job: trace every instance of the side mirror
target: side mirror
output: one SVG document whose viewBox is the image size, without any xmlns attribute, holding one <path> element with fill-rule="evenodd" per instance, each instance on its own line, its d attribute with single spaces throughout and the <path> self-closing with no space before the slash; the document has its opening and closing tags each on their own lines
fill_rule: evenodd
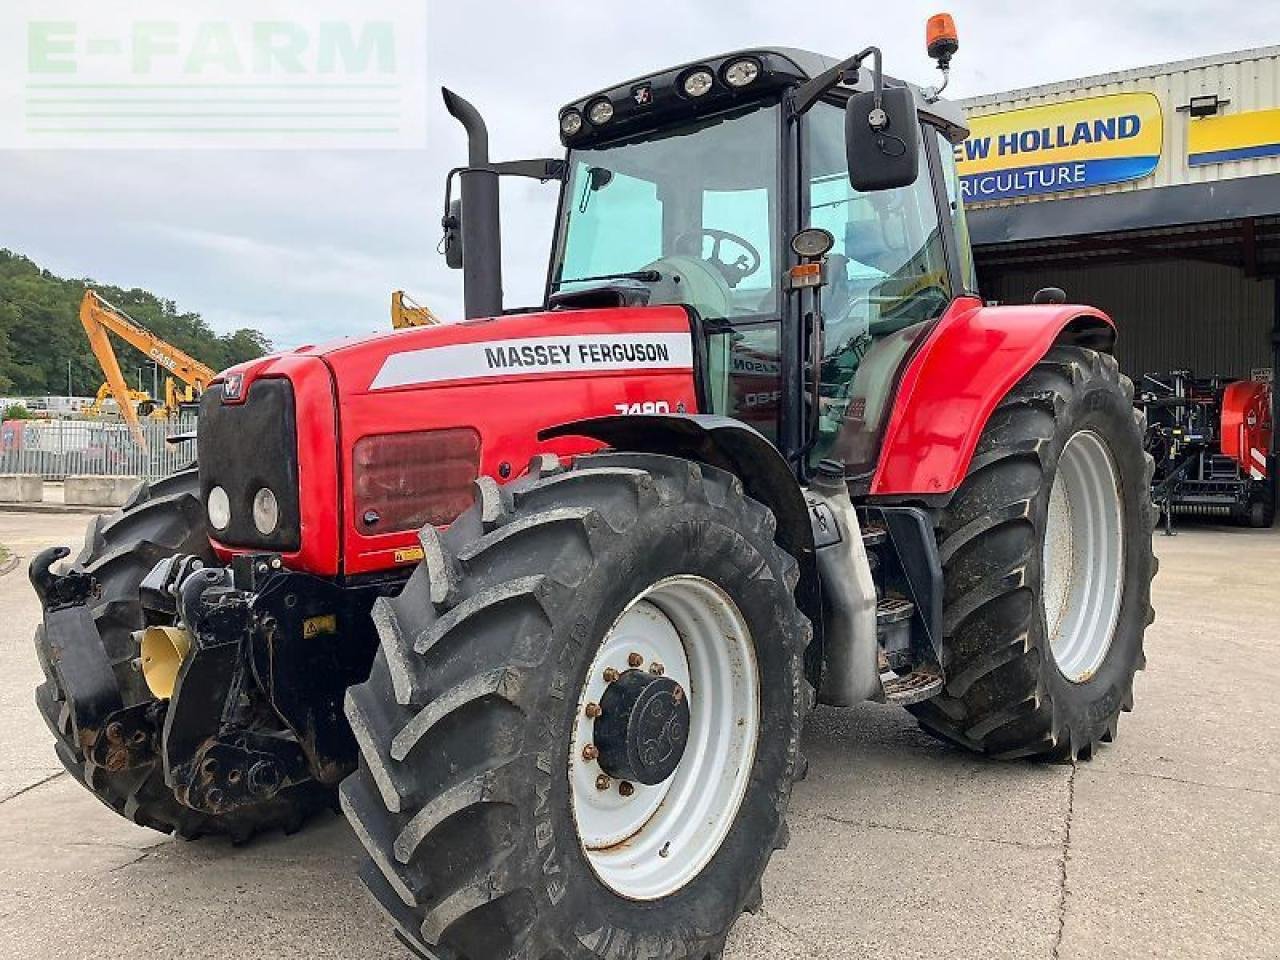
<svg viewBox="0 0 1280 960">
<path fill-rule="evenodd" d="M 882 90 L 877 108 L 875 92 L 854 94 L 848 101 L 845 122 L 846 151 L 851 185 L 860 192 L 870 192 L 903 187 L 913 184 L 918 177 L 920 131 L 914 95 L 908 87 L 895 87 Z"/>
<path fill-rule="evenodd" d="M 447 266 L 455 270 L 462 269 L 464 256 L 462 243 L 461 224 L 462 200 L 454 198 L 449 205 L 449 213 L 443 220 L 444 236 L 442 242 L 443 251 Z"/>
</svg>

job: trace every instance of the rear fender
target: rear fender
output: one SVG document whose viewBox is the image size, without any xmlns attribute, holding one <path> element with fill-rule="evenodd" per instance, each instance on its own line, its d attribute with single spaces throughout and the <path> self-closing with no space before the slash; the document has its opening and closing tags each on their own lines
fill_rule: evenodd
<svg viewBox="0 0 1280 960">
<path fill-rule="evenodd" d="M 964 479 L 979 438 L 992 412 L 1006 395 L 1057 344 L 1074 344 L 1109 353 L 1114 349 L 1116 332 L 1113 321 L 1102 311 L 1079 305 L 1032 305 L 985 307 L 976 299 L 956 300 L 909 362 L 901 378 L 870 492 L 876 496 L 944 495 L 953 492 Z"/>
<path fill-rule="evenodd" d="M 597 440 L 617 450 L 674 456 L 720 468 L 739 477 L 747 494 L 771 508 L 777 520 L 777 541 L 798 561 L 802 575 L 796 594 L 799 606 L 812 623 L 816 635 L 810 649 L 810 667 L 821 664 L 822 607 L 815 559 L 813 533 L 805 495 L 783 456 L 769 440 L 750 426 L 728 417 L 701 414 L 605 416 L 569 422 L 541 431 L 539 440 L 576 436 Z"/>
</svg>

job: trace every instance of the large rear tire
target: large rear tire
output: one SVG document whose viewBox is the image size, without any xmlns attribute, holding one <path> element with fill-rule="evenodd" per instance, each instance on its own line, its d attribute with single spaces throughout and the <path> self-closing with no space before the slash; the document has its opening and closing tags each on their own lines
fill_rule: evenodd
<svg viewBox="0 0 1280 960">
<path fill-rule="evenodd" d="M 78 642 L 103 645 L 125 707 L 155 700 L 140 673 L 131 666 L 139 651 L 132 633 L 145 625 L 137 591 L 143 578 L 161 559 L 178 554 L 196 555 L 210 564 L 217 562 L 210 549 L 196 468 L 187 470 L 150 485 L 142 484 L 121 511 L 109 516 L 96 516 L 88 527 L 84 546 L 73 568 L 94 575 L 101 589 L 91 611 L 96 632 L 77 638 Z M 35 634 L 36 651 L 47 679 L 36 690 L 36 704 L 56 739 L 56 754 L 68 772 L 110 809 L 142 826 L 192 839 L 205 835 L 226 835 L 241 843 L 261 831 L 278 827 L 292 833 L 313 813 L 334 804 L 334 790 L 309 783 L 288 789 L 265 803 L 218 816 L 203 814 L 181 804 L 167 785 L 159 761 L 115 772 L 91 761 L 74 733 L 70 700 L 77 691 L 63 689 L 56 666 L 59 656 L 40 626 Z"/>
<path fill-rule="evenodd" d="M 784 816 L 797 766 L 801 723 L 811 700 L 802 665 L 811 629 L 794 601 L 797 563 L 774 542 L 775 518 L 728 473 L 671 457 L 604 454 L 582 458 L 564 473 L 549 458 L 507 489 L 482 479 L 476 505 L 442 534 L 424 529 L 425 560 L 395 600 L 380 600 L 373 611 L 382 641 L 369 681 L 348 691 L 347 713 L 361 748 L 361 766 L 340 788 L 344 810 L 371 858 L 361 876 L 406 945 L 423 956 L 475 960 L 646 957 L 695 960 L 718 956 L 735 918 L 760 904 L 759 881 L 774 848 L 785 842 Z M 658 676 L 690 704 L 686 726 L 659 725 L 652 740 L 641 737 L 637 763 L 662 763 L 669 754 L 653 745 L 683 741 L 668 780 L 648 785 L 618 776 L 602 733 L 628 684 L 652 684 Z M 627 715 L 638 730 L 650 713 L 637 704 Z"/>
<path fill-rule="evenodd" d="M 1150 604 L 1150 583 L 1157 567 L 1150 540 L 1156 513 L 1150 502 L 1151 458 L 1143 452 L 1144 416 L 1132 406 L 1133 388 L 1110 355 L 1079 347 L 1057 347 L 1009 393 L 986 425 L 964 483 L 936 519 L 944 574 L 944 654 L 947 684 L 939 696 L 910 708 L 925 729 L 979 752 L 1004 757 L 1032 756 L 1058 760 L 1089 759 L 1097 744 L 1115 738 L 1120 712 L 1132 709 L 1134 674 L 1144 666 L 1143 634 L 1155 616 Z"/>
</svg>

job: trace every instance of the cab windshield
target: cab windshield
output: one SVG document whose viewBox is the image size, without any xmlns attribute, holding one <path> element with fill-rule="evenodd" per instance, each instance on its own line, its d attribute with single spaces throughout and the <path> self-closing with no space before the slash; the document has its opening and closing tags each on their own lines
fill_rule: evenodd
<svg viewBox="0 0 1280 960">
<path fill-rule="evenodd" d="M 779 300 L 775 239 L 778 235 L 779 189 L 778 155 L 780 108 L 773 104 L 697 121 L 600 148 L 573 151 L 558 232 L 551 281 L 552 292 L 582 289 L 609 281 L 644 285 L 651 304 L 687 304 L 707 319 L 739 319 L 778 314 Z"/>
</svg>

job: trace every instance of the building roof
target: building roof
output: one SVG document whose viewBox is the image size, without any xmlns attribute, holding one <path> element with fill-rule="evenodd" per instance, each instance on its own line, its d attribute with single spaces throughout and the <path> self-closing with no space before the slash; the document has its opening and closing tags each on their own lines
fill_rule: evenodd
<svg viewBox="0 0 1280 960">
<path fill-rule="evenodd" d="M 1168 74 L 1238 63 L 1280 57 L 1280 44 L 1183 60 L 1145 66 L 1050 83 L 975 96 L 958 101 L 964 109 L 978 108 L 1013 100 L 1072 92 L 1079 89 L 1113 83 L 1153 78 Z"/>
</svg>

